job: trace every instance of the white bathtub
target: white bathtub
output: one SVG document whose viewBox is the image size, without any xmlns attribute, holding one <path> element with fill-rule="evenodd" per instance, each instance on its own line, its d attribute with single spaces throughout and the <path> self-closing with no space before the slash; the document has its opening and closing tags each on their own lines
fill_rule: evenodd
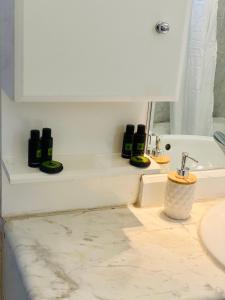
<svg viewBox="0 0 225 300">
<path fill-rule="evenodd" d="M 225 147 L 217 143 L 212 137 L 184 135 L 160 135 L 161 141 L 161 148 L 165 151 L 163 152 L 171 157 L 171 162 L 168 167 L 163 166 L 168 170 L 176 170 L 181 164 L 181 156 L 182 152 L 188 152 L 190 156 L 198 160 L 200 162 L 197 164 L 190 160 L 188 160 L 188 166 L 192 170 L 204 170 L 221 169 L 225 169 Z M 170 150 L 165 150 L 166 144 L 171 146 Z"/>
</svg>

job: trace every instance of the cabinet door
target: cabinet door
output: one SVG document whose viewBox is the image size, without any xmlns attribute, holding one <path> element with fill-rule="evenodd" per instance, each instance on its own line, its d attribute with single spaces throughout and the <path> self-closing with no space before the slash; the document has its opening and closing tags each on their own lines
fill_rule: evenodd
<svg viewBox="0 0 225 300">
<path fill-rule="evenodd" d="M 16 50 L 17 68 L 16 74 L 17 100 L 40 101 L 137 101 L 145 100 L 158 101 L 176 101 L 178 96 L 181 72 L 183 64 L 190 14 L 191 0 L 17 0 L 16 4 L 17 24 L 16 34 L 17 38 Z M 155 26 L 158 21 L 164 21 L 170 24 L 170 31 L 166 34 L 156 33 Z"/>
</svg>

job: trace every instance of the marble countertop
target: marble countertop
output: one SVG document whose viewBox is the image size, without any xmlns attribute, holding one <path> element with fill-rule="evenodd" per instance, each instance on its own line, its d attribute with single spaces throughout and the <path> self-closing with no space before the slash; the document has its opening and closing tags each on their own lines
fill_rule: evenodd
<svg viewBox="0 0 225 300">
<path fill-rule="evenodd" d="M 225 299 L 225 271 L 207 255 L 198 237 L 198 228 L 199 222 L 206 210 L 220 200 L 196 203 L 193 208 L 192 217 L 184 222 L 172 222 L 165 217 L 160 207 L 154 208 L 136 208 L 132 206 L 121 208 L 114 208 L 95 210 L 78 211 L 66 213 L 7 220 L 5 226 L 6 235 L 15 254 L 22 276 L 31 299 L 40 300 L 66 299 L 71 300 L 163 300 L 177 299 L 194 300 Z"/>
</svg>

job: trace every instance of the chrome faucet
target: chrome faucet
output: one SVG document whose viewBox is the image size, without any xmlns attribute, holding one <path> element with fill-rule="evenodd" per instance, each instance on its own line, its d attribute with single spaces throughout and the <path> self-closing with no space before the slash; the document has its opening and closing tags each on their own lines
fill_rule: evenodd
<svg viewBox="0 0 225 300">
<path fill-rule="evenodd" d="M 161 155 L 162 154 L 162 150 L 160 148 L 160 137 L 158 136 L 156 136 L 156 139 L 155 148 L 153 148 L 152 153 L 153 156 L 157 157 Z"/>
<path fill-rule="evenodd" d="M 162 151 L 160 147 L 160 137 L 154 134 L 151 135 L 151 141 L 153 136 L 154 138 L 155 136 L 155 148 L 151 149 L 153 150 L 148 152 L 152 155 L 152 156 L 157 157 L 161 155 L 162 153 Z"/>
<path fill-rule="evenodd" d="M 181 168 L 177 170 L 178 175 L 183 177 L 187 177 L 189 174 L 190 169 L 187 166 L 186 168 L 186 164 L 187 158 L 188 158 L 195 162 L 196 163 L 197 163 L 199 162 L 195 159 L 189 156 L 190 155 L 186 152 L 184 152 L 182 153 Z"/>
<path fill-rule="evenodd" d="M 216 141 L 225 146 L 225 136 L 221 131 L 217 131 L 215 132 L 214 132 L 213 136 Z"/>
</svg>

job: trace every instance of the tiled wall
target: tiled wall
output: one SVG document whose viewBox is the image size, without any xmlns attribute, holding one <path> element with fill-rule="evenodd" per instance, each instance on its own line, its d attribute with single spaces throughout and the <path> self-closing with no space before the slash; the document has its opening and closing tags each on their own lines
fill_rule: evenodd
<svg viewBox="0 0 225 300">
<path fill-rule="evenodd" d="M 170 104 L 165 102 L 159 103 L 161 102 L 157 103 L 156 102 L 155 109 L 154 122 L 156 123 L 165 122 L 169 122 L 170 120 Z"/>
<path fill-rule="evenodd" d="M 214 116 L 219 117 L 224 117 L 225 119 L 225 0 L 219 0 L 218 19 L 217 31 L 218 49 L 217 65 L 215 81 L 215 89 L 214 87 L 215 94 L 214 115 Z"/>
</svg>

